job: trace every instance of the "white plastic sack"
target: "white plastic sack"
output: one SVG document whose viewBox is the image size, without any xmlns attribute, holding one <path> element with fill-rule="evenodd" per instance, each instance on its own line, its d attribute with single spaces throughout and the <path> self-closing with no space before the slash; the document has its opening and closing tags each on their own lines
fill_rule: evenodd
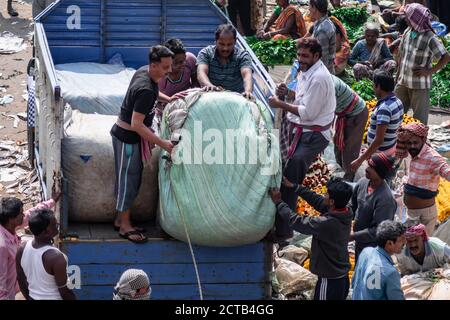
<svg viewBox="0 0 450 320">
<path fill-rule="evenodd" d="M 25 50 L 27 46 L 23 39 L 19 37 L 16 36 L 10 32 L 6 31 L 4 31 L 0 36 L 0 54 L 11 54 L 19 52 Z"/>
<path fill-rule="evenodd" d="M 317 276 L 313 274 L 308 270 L 302 267 L 296 263 L 282 258 L 276 258 L 277 262 L 277 266 L 275 270 L 275 274 L 278 282 L 279 287 L 279 292 L 284 295 L 287 295 L 313 289 L 315 287 L 317 280 Z"/>
<path fill-rule="evenodd" d="M 448 269 L 448 264 L 443 268 L 438 268 L 425 272 L 404 276 L 401 280 L 401 286 L 405 296 L 405 299 L 410 300 L 450 300 L 450 269 Z"/>
<path fill-rule="evenodd" d="M 289 242 L 290 244 L 295 246 L 301 248 L 305 249 L 310 255 L 311 251 L 312 239 L 312 236 L 308 235 L 305 235 L 298 232 L 294 231 L 294 235 L 292 239 Z"/>
<path fill-rule="evenodd" d="M 66 102 L 70 104 L 73 109 L 79 110 L 84 113 L 94 113 L 108 115 L 118 115 L 121 106 L 131 80 L 135 72 L 133 68 L 128 68 L 118 65 L 82 62 L 78 63 L 60 64 L 55 66 L 57 76 L 61 86 L 62 96 Z"/>
<path fill-rule="evenodd" d="M 403 291 L 406 300 L 427 300 L 433 288 L 434 282 L 429 279 L 424 273 L 414 274 L 405 276 L 401 278 L 401 287 Z"/>
<path fill-rule="evenodd" d="M 443 279 L 434 285 L 434 286 L 428 298 L 428 300 L 450 300 L 450 279 Z"/>
<path fill-rule="evenodd" d="M 434 233 L 433 236 L 436 237 L 450 245 L 450 219 L 447 220 L 447 221 L 440 225 Z"/>
<path fill-rule="evenodd" d="M 294 262 L 300 265 L 302 265 L 304 261 L 308 258 L 308 251 L 303 248 L 296 247 L 295 245 L 288 245 L 278 252 L 278 257 Z"/>
<path fill-rule="evenodd" d="M 114 191 L 115 179 L 114 156 L 110 131 L 118 116 L 112 116 L 88 114 L 84 114 L 74 109 L 72 113 L 71 122 L 65 130 L 65 136 L 62 142 L 62 163 L 64 177 L 68 180 L 69 220 L 76 222 L 112 222 L 116 214 L 115 208 L 116 198 Z M 159 152 L 154 148 L 150 164 L 145 164 L 140 192 L 132 209 L 132 219 L 139 221 L 153 219 L 156 215 L 156 209 L 158 198 L 157 173 Z"/>
</svg>

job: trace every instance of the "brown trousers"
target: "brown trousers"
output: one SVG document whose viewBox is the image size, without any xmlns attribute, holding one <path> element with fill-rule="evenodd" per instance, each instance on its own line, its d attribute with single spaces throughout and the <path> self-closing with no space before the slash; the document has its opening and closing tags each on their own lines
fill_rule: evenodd
<svg viewBox="0 0 450 320">
<path fill-rule="evenodd" d="M 345 173 L 344 178 L 348 180 L 352 181 L 354 177 L 354 173 L 350 172 L 350 166 L 351 162 L 358 158 L 361 148 L 364 133 L 366 124 L 368 119 L 368 109 L 364 107 L 364 110 L 355 116 L 345 119 L 344 138 L 344 143 L 345 145 L 342 151 L 338 149 L 336 145 L 334 146 L 334 150 L 336 161 L 339 165 L 343 169 Z"/>
</svg>

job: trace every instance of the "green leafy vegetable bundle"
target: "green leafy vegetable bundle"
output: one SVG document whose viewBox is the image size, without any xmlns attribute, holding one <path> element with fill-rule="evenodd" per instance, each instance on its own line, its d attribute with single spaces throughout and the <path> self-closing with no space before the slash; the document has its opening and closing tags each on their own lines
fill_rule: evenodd
<svg viewBox="0 0 450 320">
<path fill-rule="evenodd" d="M 349 40 L 353 43 L 360 37 L 364 34 L 364 25 L 368 19 L 369 15 L 365 7 L 343 7 L 332 11 L 331 14 L 341 21 L 344 25 L 346 29 Z"/>
<path fill-rule="evenodd" d="M 376 98 L 373 89 L 373 82 L 366 78 L 356 82 L 355 81 L 351 87 L 364 101 L 369 101 Z"/>
<path fill-rule="evenodd" d="M 246 41 L 260 61 L 263 64 L 267 66 L 282 65 L 291 65 L 293 61 L 296 57 L 296 41 L 290 39 L 274 41 L 275 40 L 259 40 L 253 36 L 251 37 L 247 37 Z"/>
<path fill-rule="evenodd" d="M 450 107 L 450 62 L 443 69 L 436 73 L 432 77 L 432 87 L 430 92 L 431 106 L 438 106 L 442 108 L 449 109 Z M 450 36 L 445 40 L 444 38 L 444 43 L 446 46 L 447 51 L 450 51 Z"/>
</svg>

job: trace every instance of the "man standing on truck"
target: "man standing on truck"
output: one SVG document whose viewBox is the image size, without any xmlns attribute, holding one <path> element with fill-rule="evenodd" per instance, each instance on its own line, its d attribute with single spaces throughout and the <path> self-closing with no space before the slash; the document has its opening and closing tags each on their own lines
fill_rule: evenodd
<svg viewBox="0 0 450 320">
<path fill-rule="evenodd" d="M 317 39 L 310 37 L 300 39 L 297 44 L 297 52 L 302 72 L 299 76 L 295 92 L 287 88 L 286 84 L 282 83 L 277 87 L 277 97 L 295 98 L 294 103 L 287 103 L 274 96 L 269 98 L 269 106 L 282 109 L 286 112 L 286 118 L 281 129 L 287 131 L 286 137 L 281 140 L 283 156 L 286 162 L 283 173 L 290 182 L 297 183 L 302 183 L 310 166 L 319 153 L 324 151 L 332 137 L 331 126 L 334 120 L 336 107 L 335 85 L 329 71 L 321 60 L 322 48 Z M 281 190 L 283 197 L 283 201 L 287 203 L 292 210 L 296 209 L 298 197 L 294 190 L 282 186 Z"/>
<path fill-rule="evenodd" d="M 199 84 L 207 91 L 216 91 L 223 89 L 241 93 L 245 97 L 249 99 L 253 97 L 252 93 L 253 89 L 252 66 L 252 61 L 248 52 L 235 47 L 237 34 L 236 29 L 230 24 L 222 24 L 217 29 L 215 34 L 216 44 L 202 49 L 197 56 L 197 73 Z"/>
<path fill-rule="evenodd" d="M 150 48 L 149 59 L 149 65 L 141 67 L 133 76 L 122 105 L 118 119 L 111 130 L 112 140 L 114 150 L 116 174 L 116 184 L 115 188 L 117 198 L 116 209 L 118 213 L 115 223 L 115 229 L 119 231 L 119 236 L 136 243 L 146 242 L 147 238 L 131 224 L 130 211 L 133 203 L 139 192 L 143 168 L 143 161 L 150 158 L 152 145 L 158 145 L 170 154 L 174 145 L 170 141 L 161 139 L 150 129 L 154 115 L 153 110 L 159 93 L 158 84 L 159 80 L 166 76 L 171 70 L 173 54 L 167 47 L 158 45 Z"/>
</svg>

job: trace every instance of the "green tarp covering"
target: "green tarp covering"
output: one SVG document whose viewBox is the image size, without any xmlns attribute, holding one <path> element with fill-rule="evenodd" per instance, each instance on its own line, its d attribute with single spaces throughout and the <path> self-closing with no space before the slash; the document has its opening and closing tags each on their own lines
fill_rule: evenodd
<svg viewBox="0 0 450 320">
<path fill-rule="evenodd" d="M 165 108 L 161 132 L 162 139 L 171 139 L 182 137 L 172 154 L 172 164 L 163 156 L 168 152 L 162 152 L 159 164 L 159 185 L 160 191 L 159 220 L 163 229 L 176 239 L 187 241 L 186 230 L 193 244 L 209 246 L 237 246 L 256 242 L 262 239 L 273 226 L 276 210 L 268 193 L 269 188 L 279 186 L 281 179 L 281 162 L 278 139 L 273 131 L 271 115 L 262 104 L 252 102 L 235 93 L 227 92 L 213 92 L 207 93 L 195 91 L 185 99 L 180 99 L 170 104 Z"/>
</svg>

